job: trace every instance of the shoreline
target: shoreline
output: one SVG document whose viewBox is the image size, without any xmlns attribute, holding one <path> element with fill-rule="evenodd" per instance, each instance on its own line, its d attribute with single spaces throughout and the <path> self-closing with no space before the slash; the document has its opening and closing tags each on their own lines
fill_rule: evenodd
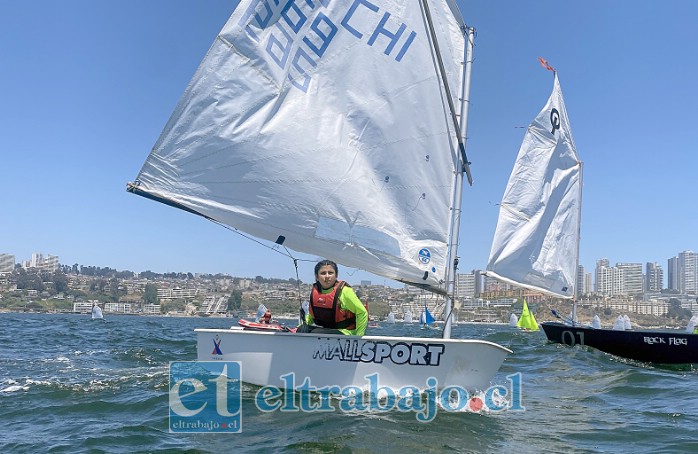
<svg viewBox="0 0 698 454">
<path fill-rule="evenodd" d="M 239 317 L 231 315 L 193 315 L 169 313 L 165 314 L 133 313 L 117 313 L 109 312 L 104 314 L 104 318 L 118 316 L 174 317 L 207 319 L 208 318 L 227 318 L 235 320 L 254 317 L 253 315 Z M 640 323 L 635 320 L 628 314 L 631 320 L 632 330 L 686 330 L 688 324 L 671 326 L 666 323 L 659 323 L 661 320 L 646 320 L 646 315 L 639 317 Z M 0 314 L 6 313 L 13 314 L 59 315 L 67 315 L 82 316 L 91 318 L 91 313 L 83 312 L 61 311 L 52 311 L 16 310 L 4 308 L 0 308 Z M 509 322 L 497 321 L 459 321 L 454 323 L 458 325 L 509 325 Z M 615 318 L 611 319 L 601 319 L 601 327 L 604 329 L 612 329 L 615 322 Z M 297 320 L 297 315 L 289 314 L 282 314 L 273 318 L 277 320 L 290 321 Z M 591 326 L 592 322 L 591 318 L 584 317 L 579 321 L 580 325 Z M 406 323 L 401 320 L 396 320 L 394 324 L 406 324 L 410 325 L 419 323 L 416 321 Z M 560 320 L 538 320 L 539 324 L 546 321 L 558 321 Z M 387 324 L 387 322 L 378 320 L 376 323 Z M 443 325 L 442 321 L 436 324 Z M 657 319 L 660 317 L 651 317 Z"/>
</svg>

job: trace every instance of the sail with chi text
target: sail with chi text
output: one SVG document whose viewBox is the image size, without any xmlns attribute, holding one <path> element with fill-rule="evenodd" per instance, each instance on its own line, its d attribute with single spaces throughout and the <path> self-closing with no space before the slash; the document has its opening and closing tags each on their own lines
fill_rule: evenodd
<svg viewBox="0 0 698 454">
<path fill-rule="evenodd" d="M 581 191 L 581 163 L 577 154 L 558 78 L 555 72 L 552 94 L 546 104 L 528 128 L 522 143 L 500 205 L 499 216 L 487 267 L 486 274 L 508 283 L 562 298 L 573 298 L 575 294 L 575 282 L 579 250 Z"/>
<path fill-rule="evenodd" d="M 241 2 L 223 28 L 197 70 L 129 191 L 204 217 L 254 237 L 386 277 L 444 294 L 451 230 L 456 189 L 455 176 L 463 165 L 459 159 L 462 140 L 452 107 L 460 105 L 465 26 L 454 0 L 349 2 L 321 0 L 310 2 L 254 0 Z M 430 29 L 422 9 L 427 3 L 434 26 Z"/>
</svg>

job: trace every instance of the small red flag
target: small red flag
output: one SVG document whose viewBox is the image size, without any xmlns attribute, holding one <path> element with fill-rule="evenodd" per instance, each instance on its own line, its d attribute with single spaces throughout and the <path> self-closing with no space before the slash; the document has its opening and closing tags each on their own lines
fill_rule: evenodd
<svg viewBox="0 0 698 454">
<path fill-rule="evenodd" d="M 547 60 L 546 60 L 541 57 L 538 58 L 538 59 L 542 66 L 546 69 L 550 71 L 556 72 L 556 71 L 553 67 L 548 64 Z"/>
</svg>

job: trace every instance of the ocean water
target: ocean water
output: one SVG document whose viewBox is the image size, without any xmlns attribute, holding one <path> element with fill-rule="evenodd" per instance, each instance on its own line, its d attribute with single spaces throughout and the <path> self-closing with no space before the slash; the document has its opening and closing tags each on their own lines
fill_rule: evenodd
<svg viewBox="0 0 698 454">
<path fill-rule="evenodd" d="M 698 374 L 694 366 L 663 368 L 628 362 L 597 351 L 548 344 L 543 333 L 523 333 L 503 325 L 455 325 L 452 337 L 489 339 L 513 350 L 492 383 L 506 387 L 510 374 L 521 373 L 521 401 L 526 410 L 488 413 L 438 411 L 431 423 L 418 422 L 414 414 L 395 411 L 380 414 L 332 413 L 263 413 L 253 404 L 257 387 L 243 385 L 241 434 L 185 434 L 168 432 L 169 361 L 196 360 L 194 327 L 230 327 L 236 319 L 127 316 L 106 316 L 103 321 L 93 321 L 87 315 L 22 314 L 2 313 L 0 317 L 0 453 L 144 453 L 167 452 L 208 453 L 218 452 L 303 453 L 438 453 L 442 452 L 593 453 L 599 452 L 698 453 Z M 422 335 L 416 326 L 382 325 L 370 334 L 393 335 Z"/>
</svg>

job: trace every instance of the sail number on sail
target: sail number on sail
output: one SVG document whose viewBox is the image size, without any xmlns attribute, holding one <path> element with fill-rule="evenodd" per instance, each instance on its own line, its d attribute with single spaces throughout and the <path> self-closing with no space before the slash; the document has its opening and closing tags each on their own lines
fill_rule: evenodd
<svg viewBox="0 0 698 454">
<path fill-rule="evenodd" d="M 390 12 L 380 10 L 378 6 L 367 0 L 355 0 L 349 3 L 334 17 L 330 17 L 321 11 L 312 11 L 321 7 L 327 8 L 330 0 L 306 0 L 302 1 L 290 0 L 286 6 L 274 5 L 271 0 L 252 1 L 237 25 L 245 29 L 249 37 L 258 44 L 263 45 L 270 58 L 283 70 L 288 72 L 288 77 L 292 85 L 302 91 L 307 92 L 310 80 L 307 70 L 316 66 L 339 31 L 344 30 L 359 40 L 365 40 L 367 45 L 373 46 L 379 43 L 385 47 L 380 49 L 385 55 L 393 57 L 395 61 L 401 62 L 417 35 L 414 30 L 407 32 L 407 25 L 403 23 L 396 24 Z M 262 37 L 257 33 L 258 29 L 265 29 L 275 27 L 268 36 L 266 43 L 262 43 Z M 315 19 L 308 25 L 309 16 Z"/>
<path fill-rule="evenodd" d="M 404 364 L 430 366 L 438 366 L 442 355 L 445 350 L 445 345 L 441 343 L 409 343 L 399 342 L 393 343 L 382 341 L 363 341 L 355 339 L 325 339 L 325 341 L 318 344 L 313 354 L 313 359 L 336 360 L 342 361 L 383 363 L 385 361 L 390 361 L 395 364 Z"/>
</svg>

